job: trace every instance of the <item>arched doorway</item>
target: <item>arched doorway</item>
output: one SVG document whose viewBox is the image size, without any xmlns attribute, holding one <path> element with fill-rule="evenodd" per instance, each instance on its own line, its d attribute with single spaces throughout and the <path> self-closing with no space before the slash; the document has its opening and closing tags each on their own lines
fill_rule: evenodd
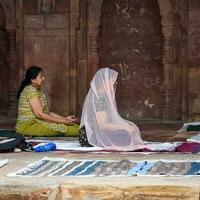
<svg viewBox="0 0 200 200">
<path fill-rule="evenodd" d="M 163 44 L 161 19 L 159 5 L 157 0 L 147 1 L 149 0 L 136 0 L 128 1 L 112 0 L 110 1 L 104 1 L 102 5 L 99 34 L 99 66 L 103 67 L 108 66 L 119 72 L 117 96 L 118 109 L 121 115 L 126 118 L 131 120 L 135 119 L 142 120 L 151 120 L 162 119 L 163 115 L 163 92 L 162 88 L 164 80 L 163 73 L 162 54 Z"/>
<path fill-rule="evenodd" d="M 5 17 L 5 13 L 3 8 L 0 3 L 0 69 L 1 73 L 0 84 L 0 115 L 4 115 L 7 114 L 8 102 L 8 66 L 7 59 L 9 47 L 8 44 L 8 35 L 5 26 L 6 19 Z"/>
</svg>

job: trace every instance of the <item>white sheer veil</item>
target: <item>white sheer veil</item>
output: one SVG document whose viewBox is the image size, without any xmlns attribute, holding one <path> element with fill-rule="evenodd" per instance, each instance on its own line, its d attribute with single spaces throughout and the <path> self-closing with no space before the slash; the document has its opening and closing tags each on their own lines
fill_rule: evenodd
<svg viewBox="0 0 200 200">
<path fill-rule="evenodd" d="M 141 138 L 139 129 L 135 124 L 129 121 L 124 119 L 118 114 L 115 97 L 115 93 L 114 84 L 117 78 L 118 74 L 115 70 L 107 68 L 102 68 L 97 71 L 92 80 L 90 84 L 91 87 L 86 97 L 83 107 L 81 119 L 81 127 L 84 125 L 86 129 L 87 139 L 88 137 L 88 142 L 94 146 L 103 147 L 107 149 L 125 151 L 130 151 L 138 149 L 144 147 L 143 142 Z"/>
</svg>

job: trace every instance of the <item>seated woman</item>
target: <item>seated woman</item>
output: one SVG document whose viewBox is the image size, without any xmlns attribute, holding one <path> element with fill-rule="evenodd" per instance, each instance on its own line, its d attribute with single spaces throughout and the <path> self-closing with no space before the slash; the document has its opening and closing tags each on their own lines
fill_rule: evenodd
<svg viewBox="0 0 200 200">
<path fill-rule="evenodd" d="M 107 68 L 101 68 L 95 75 L 91 83 L 91 87 L 87 95 L 84 103 L 83 108 L 81 119 L 81 129 L 79 139 L 81 146 L 95 146 L 102 147 L 106 149 L 124 151 L 131 151 L 145 147 L 141 138 L 139 129 L 135 124 L 122 118 L 118 113 L 116 105 L 115 94 L 116 85 L 116 81 L 118 74 L 117 72 L 111 69 Z"/>
<path fill-rule="evenodd" d="M 16 127 L 16 132 L 20 133 L 26 136 L 55 136 L 59 135 L 68 136 L 77 136 L 79 131 L 79 126 L 75 123 L 77 119 L 73 116 L 64 117 L 49 111 L 46 98 L 44 93 L 42 92 L 41 87 L 45 79 L 41 68 L 36 66 L 32 66 L 26 70 L 26 78 L 22 82 L 18 92 L 17 96 L 19 100 L 18 105 L 18 115 Z"/>
</svg>

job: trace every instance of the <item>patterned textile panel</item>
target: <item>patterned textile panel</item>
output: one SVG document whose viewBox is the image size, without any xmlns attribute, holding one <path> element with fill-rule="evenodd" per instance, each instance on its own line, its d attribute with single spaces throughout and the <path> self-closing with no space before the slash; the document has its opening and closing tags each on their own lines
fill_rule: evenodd
<svg viewBox="0 0 200 200">
<path fill-rule="evenodd" d="M 29 165 L 23 169 L 13 173 L 8 174 L 8 176 L 69 176 L 137 176 L 156 176 L 154 175 L 161 176 L 166 175 L 170 176 L 181 175 L 191 175 L 196 176 L 200 175 L 200 161 L 138 161 L 124 160 L 120 161 L 102 160 L 71 160 L 52 158 L 45 158 Z"/>
</svg>

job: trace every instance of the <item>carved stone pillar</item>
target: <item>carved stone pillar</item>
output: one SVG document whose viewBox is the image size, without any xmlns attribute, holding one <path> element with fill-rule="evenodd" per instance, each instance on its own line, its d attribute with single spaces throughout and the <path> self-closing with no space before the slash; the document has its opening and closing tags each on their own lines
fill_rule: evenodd
<svg viewBox="0 0 200 200">
<path fill-rule="evenodd" d="M 70 72 L 69 70 L 70 77 L 69 75 L 70 81 L 70 103 L 69 110 L 70 114 L 76 114 L 77 110 L 76 108 L 77 104 L 77 97 L 76 99 L 77 91 L 77 54 L 76 50 L 77 34 L 78 21 L 79 15 L 79 0 L 70 0 L 70 11 L 69 15 L 70 20 L 69 29 L 69 60 Z"/>
<path fill-rule="evenodd" d="M 77 84 L 77 110 L 78 112 L 77 115 L 79 119 L 81 117 L 82 109 L 85 98 L 88 91 L 88 72 L 87 53 L 88 53 L 87 48 L 88 48 L 87 45 L 87 1 L 80 1 L 80 10 L 77 33 L 77 73 L 78 83 L 82 83 L 81 84 Z"/>
<path fill-rule="evenodd" d="M 16 67 L 17 58 L 16 57 L 16 31 L 14 30 L 10 30 L 8 31 L 9 37 L 9 52 L 8 56 L 9 72 L 9 78 L 8 85 L 9 89 L 8 96 L 8 116 L 12 116 L 12 117 L 16 116 L 17 110 L 16 98 L 16 94 L 18 87 L 17 89 L 18 83 L 18 75 Z"/>
<path fill-rule="evenodd" d="M 104 0 L 97 0 L 99 1 L 94 0 L 87 2 L 89 3 L 88 8 L 88 59 L 89 75 L 90 79 L 91 79 L 97 70 L 99 66 L 98 67 L 99 62 L 98 49 L 98 39 L 99 28 L 100 22 L 101 8 L 103 1 Z"/>
<path fill-rule="evenodd" d="M 173 114 L 172 93 L 172 86 L 173 80 L 172 76 L 173 62 L 172 50 L 173 46 L 172 47 L 173 33 L 173 8 L 171 2 L 168 0 L 158 0 L 159 5 L 160 9 L 160 13 L 162 17 L 162 21 L 161 22 L 162 26 L 163 38 L 164 41 L 163 46 L 163 54 L 162 58 L 163 68 L 164 79 L 163 90 L 164 105 L 163 106 L 163 119 L 172 119 Z"/>
<path fill-rule="evenodd" d="M 183 0 L 179 2 L 180 4 L 179 12 L 181 13 L 181 19 L 180 19 L 182 31 L 181 48 L 180 65 L 182 69 L 182 120 L 188 120 L 189 114 L 189 97 L 188 78 L 188 35 L 189 29 L 188 25 L 189 25 L 188 19 L 189 21 L 188 15 L 189 17 L 189 1 L 185 0 Z"/>
<path fill-rule="evenodd" d="M 168 25 L 163 25 L 164 46 L 163 49 L 163 57 L 162 62 L 163 60 L 164 82 L 164 86 L 163 90 L 164 94 L 164 101 L 163 118 L 166 119 L 171 119 L 172 115 L 172 75 L 172 37 L 173 31 L 172 33 L 173 27 Z"/>
<path fill-rule="evenodd" d="M 91 31 L 88 36 L 89 40 L 88 53 L 89 53 L 88 60 L 89 68 L 90 70 L 89 69 L 90 78 L 92 78 L 96 71 L 97 71 L 99 62 L 98 51 L 98 45 L 97 40 L 98 32 L 99 31 L 95 30 L 99 28 L 96 26 L 90 27 L 91 28 L 90 32 Z"/>
</svg>

